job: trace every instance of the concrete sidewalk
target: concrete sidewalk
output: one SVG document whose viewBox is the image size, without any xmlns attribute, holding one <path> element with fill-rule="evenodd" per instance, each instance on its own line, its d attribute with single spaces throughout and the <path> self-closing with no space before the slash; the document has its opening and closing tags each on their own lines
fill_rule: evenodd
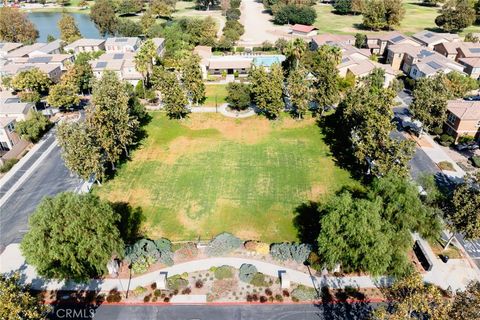
<svg viewBox="0 0 480 320">
<path fill-rule="evenodd" d="M 196 260 L 182 263 L 153 272 L 132 278 L 129 287 L 134 289 L 138 286 L 147 286 L 159 280 L 160 274 L 164 274 L 168 277 L 179 274 L 206 270 L 224 265 L 228 265 L 238 269 L 242 264 L 246 263 L 254 265 L 258 271 L 270 276 L 276 277 L 285 272 L 289 277 L 291 282 L 317 288 L 326 286 L 336 289 L 348 287 L 359 288 L 368 288 L 391 285 L 393 279 L 389 277 L 381 277 L 375 278 L 368 276 L 339 277 L 325 276 L 316 277 L 296 270 L 257 260 L 245 258 L 224 257 Z M 91 290 L 108 291 L 115 289 L 122 291 L 128 290 L 129 279 L 104 279 L 92 280 L 85 284 L 81 284 L 73 282 L 55 281 L 48 281 L 39 277 L 36 272 L 34 267 L 27 265 L 20 251 L 18 244 L 10 244 L 0 257 L 0 273 L 7 273 L 19 270 L 27 283 L 31 283 L 34 289 L 43 290 Z M 463 260 L 450 260 L 446 265 L 433 255 L 432 259 L 434 266 L 431 271 L 423 274 L 425 281 L 435 284 L 442 288 L 451 290 L 464 289 L 471 280 L 480 280 L 480 274 L 478 270 L 470 266 Z"/>
</svg>

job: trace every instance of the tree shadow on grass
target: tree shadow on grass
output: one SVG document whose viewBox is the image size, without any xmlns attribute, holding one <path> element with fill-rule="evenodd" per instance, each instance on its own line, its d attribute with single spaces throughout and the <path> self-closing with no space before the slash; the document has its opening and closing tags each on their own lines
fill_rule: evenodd
<svg viewBox="0 0 480 320">
<path fill-rule="evenodd" d="M 129 244 L 133 243 L 142 236 L 140 229 L 142 222 L 145 221 L 145 217 L 141 208 L 139 207 L 133 207 L 126 202 L 115 202 L 110 204 L 115 212 L 120 215 L 120 220 L 118 224 L 119 231 L 122 238 L 125 243 Z"/>
<path fill-rule="evenodd" d="M 320 231 L 320 214 L 319 207 L 318 203 L 312 201 L 306 202 L 308 203 L 303 203 L 295 209 L 295 216 L 293 219 L 293 223 L 297 231 L 297 236 L 301 243 L 307 243 L 313 245 L 316 250 L 317 244 L 317 239 L 319 235 Z"/>
</svg>

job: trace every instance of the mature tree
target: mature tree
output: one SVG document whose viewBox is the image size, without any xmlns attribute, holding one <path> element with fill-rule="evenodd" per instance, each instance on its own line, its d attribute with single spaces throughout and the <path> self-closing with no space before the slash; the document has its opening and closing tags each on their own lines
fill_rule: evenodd
<svg viewBox="0 0 480 320">
<path fill-rule="evenodd" d="M 413 101 L 410 107 L 410 109 L 415 119 L 421 121 L 428 130 L 433 130 L 436 128 L 441 128 L 446 118 L 447 100 L 451 96 L 446 87 L 443 79 L 446 75 L 440 74 L 433 77 L 422 78 L 417 81 L 413 94 Z"/>
<path fill-rule="evenodd" d="M 80 101 L 80 97 L 78 95 L 78 87 L 73 83 L 69 82 L 65 83 L 61 82 L 49 88 L 51 89 L 47 98 L 47 102 L 50 106 L 58 108 L 65 108 L 69 109 L 79 105 Z"/>
<path fill-rule="evenodd" d="M 138 72 L 142 74 L 144 78 L 144 83 L 149 84 L 150 80 L 150 76 L 153 71 L 153 67 L 158 59 L 158 56 L 154 42 L 150 38 L 144 42 L 135 56 L 135 66 Z"/>
<path fill-rule="evenodd" d="M 182 65 L 182 80 L 188 97 L 191 102 L 195 104 L 199 104 L 205 100 L 205 85 L 202 78 L 202 71 L 200 67 L 200 57 L 195 54 L 187 58 Z"/>
<path fill-rule="evenodd" d="M 118 15 L 123 15 L 134 14 L 142 10 L 143 6 L 143 1 L 141 0 L 121 0 L 118 5 L 117 10 Z"/>
<path fill-rule="evenodd" d="M 59 127 L 57 133 L 57 137 L 59 144 L 62 149 L 62 157 L 64 160 L 67 167 L 73 172 L 85 180 L 89 180 L 93 175 L 98 182 L 102 181 L 104 174 L 104 161 L 101 149 L 96 141 L 94 132 L 83 123 L 73 122 L 75 123 L 62 123 Z"/>
<path fill-rule="evenodd" d="M 278 24 L 298 24 L 311 25 L 314 23 L 317 16 L 315 9 L 308 5 L 287 4 L 287 5 L 274 6 L 276 10 L 273 10 L 274 18 L 274 22 Z"/>
<path fill-rule="evenodd" d="M 365 84 L 350 91 L 345 98 L 340 104 L 336 112 L 342 124 L 338 134 L 345 135 L 351 144 L 352 152 L 362 172 L 366 172 L 377 176 L 381 176 L 391 172 L 395 172 L 400 175 L 408 175 L 408 162 L 411 158 L 414 150 L 413 143 L 408 140 L 398 140 L 390 137 L 390 133 L 393 131 L 394 127 L 391 121 L 393 114 L 391 108 L 395 105 L 394 101 L 395 93 L 393 90 L 373 87 L 368 81 Z"/>
<path fill-rule="evenodd" d="M 227 90 L 228 94 L 226 100 L 231 108 L 238 110 L 242 110 L 247 109 L 250 105 L 251 101 L 250 94 L 250 85 L 243 83 L 229 82 L 227 86 Z"/>
<path fill-rule="evenodd" d="M 27 16 L 18 9 L 6 6 L 0 7 L 0 40 L 8 42 L 12 42 L 33 43 L 38 36 L 38 32 L 35 26 L 32 22 L 28 20 Z"/>
<path fill-rule="evenodd" d="M 466 96 L 469 92 L 475 90 L 479 88 L 479 84 L 477 80 L 465 75 L 460 73 L 456 71 L 454 71 L 447 74 L 443 79 L 445 84 L 446 88 L 454 98 L 462 98 Z"/>
<path fill-rule="evenodd" d="M 39 298 L 30 293 L 30 288 L 22 284 L 20 273 L 15 273 L 10 275 L 4 274 L 0 274 L 0 319 L 5 320 L 16 320 L 20 319 L 25 320 L 47 320 L 47 315 L 50 310 L 50 307 L 40 301 Z"/>
<path fill-rule="evenodd" d="M 355 14 L 359 14 L 363 13 L 363 11 L 365 7 L 365 0 L 352 0 L 351 3 L 351 11 Z"/>
<path fill-rule="evenodd" d="M 345 270 L 360 270 L 367 271 L 374 275 L 381 275 L 385 274 L 391 262 L 390 234 L 385 231 L 385 223 L 381 217 L 382 208 L 380 201 L 371 201 L 364 199 L 355 199 L 347 190 L 330 199 L 323 209 L 323 213 L 320 222 L 321 227 L 318 242 L 319 254 L 329 269 L 333 269 L 339 262 Z"/>
<path fill-rule="evenodd" d="M 472 183 L 473 182 L 467 180 L 467 181 L 458 185 L 455 189 L 447 204 L 447 223 L 453 233 L 460 233 L 467 239 L 480 239 L 480 193 Z M 450 239 L 445 247 L 447 247 L 452 239 Z"/>
<path fill-rule="evenodd" d="M 190 37 L 189 41 L 195 45 L 204 45 L 211 46 L 215 45 L 217 34 L 218 27 L 215 19 L 209 16 L 203 19 L 189 18 L 184 18 L 179 20 L 179 24 L 185 33 L 189 33 Z"/>
<path fill-rule="evenodd" d="M 30 229 L 23 239 L 21 245 L 21 250 L 28 263 L 34 266 L 39 274 L 48 278 L 63 279 L 88 280 L 89 278 L 103 275 L 106 271 L 108 261 L 114 256 L 123 255 L 123 243 L 117 225 L 121 217 L 115 212 L 110 205 L 91 194 L 79 194 L 67 192 L 58 194 L 57 196 L 44 198 L 30 218 L 29 223 Z"/>
<path fill-rule="evenodd" d="M 341 58 L 341 52 L 339 48 L 335 46 L 323 45 L 313 54 L 311 70 L 315 78 L 314 83 L 314 101 L 317 103 L 320 110 L 320 114 L 322 114 L 325 107 L 331 106 L 336 103 L 337 103 L 340 96 L 339 85 L 339 79 L 337 66 L 340 62 Z"/>
<path fill-rule="evenodd" d="M 383 306 L 374 311 L 373 320 L 399 320 L 430 319 L 445 320 L 449 319 L 448 314 L 450 307 L 448 301 L 444 298 L 440 289 L 432 285 L 425 284 L 420 274 L 413 273 L 403 278 L 397 280 L 388 290 L 387 295 L 388 307 Z"/>
<path fill-rule="evenodd" d="M 295 111 L 299 119 L 303 117 L 309 109 L 309 105 L 312 100 L 312 89 L 308 80 L 307 81 L 308 72 L 305 68 L 299 67 L 290 72 L 287 81 L 287 90 L 289 94 L 291 104 Z"/>
<path fill-rule="evenodd" d="M 209 10 L 213 7 L 214 8 L 219 6 L 220 4 L 220 0 L 196 0 L 197 7 L 204 10 Z"/>
<path fill-rule="evenodd" d="M 92 87 L 93 73 L 92 67 L 88 62 L 88 60 L 84 60 L 81 55 L 78 55 L 76 60 L 74 64 L 68 68 L 67 72 L 62 75 L 61 82 L 66 85 L 74 85 L 76 88 L 76 93 L 90 92 Z"/>
<path fill-rule="evenodd" d="M 474 23 L 476 18 L 475 10 L 469 0 L 449 0 L 444 4 L 440 10 L 440 15 L 435 19 L 435 23 L 444 30 L 448 32 L 460 31 L 468 27 Z"/>
<path fill-rule="evenodd" d="M 475 320 L 480 318 L 480 282 L 476 281 L 469 284 L 464 291 L 457 291 L 452 304 L 448 315 L 450 319 Z"/>
<path fill-rule="evenodd" d="M 166 77 L 166 82 L 169 86 L 163 92 L 163 101 L 165 109 L 168 115 L 173 118 L 179 118 L 181 119 L 189 112 L 187 108 L 188 102 L 187 96 L 178 79 L 176 75 L 172 73 L 168 73 Z"/>
<path fill-rule="evenodd" d="M 334 8 L 336 13 L 343 14 L 347 14 L 352 12 L 352 1 L 350 0 L 336 0 L 333 2 L 333 6 Z"/>
<path fill-rule="evenodd" d="M 49 86 L 51 85 L 51 81 L 45 73 L 41 71 L 37 68 L 32 68 L 21 72 L 15 75 L 15 76 L 12 80 L 11 84 L 15 90 L 30 92 L 35 92 L 41 94 L 48 92 Z"/>
<path fill-rule="evenodd" d="M 150 7 L 154 15 L 163 17 L 167 17 L 170 18 L 172 14 L 175 10 L 176 2 L 176 0 L 152 0 Z"/>
<path fill-rule="evenodd" d="M 141 17 L 140 20 L 140 24 L 143 30 L 143 34 L 147 34 L 150 28 L 154 25 L 155 25 L 156 19 L 151 9 L 147 9 Z"/>
<path fill-rule="evenodd" d="M 296 38 L 296 39 L 289 42 L 283 50 L 283 54 L 286 55 L 286 59 L 285 64 L 288 70 L 291 70 L 298 67 L 301 60 L 304 54 L 307 49 L 307 44 L 304 40 L 300 38 Z"/>
<path fill-rule="evenodd" d="M 356 33 L 355 36 L 355 47 L 360 48 L 365 48 L 365 47 L 367 43 L 367 36 L 364 34 L 360 33 Z"/>
<path fill-rule="evenodd" d="M 64 13 L 63 13 L 61 18 L 58 22 L 58 26 L 60 30 L 60 38 L 67 43 L 71 43 L 81 38 L 82 37 L 80 32 L 75 22 L 75 19 L 71 15 Z"/>
<path fill-rule="evenodd" d="M 284 103 L 282 98 L 283 92 L 283 72 L 280 65 L 275 64 L 270 68 L 270 72 L 268 72 L 262 67 L 253 68 L 250 73 L 251 91 L 253 100 L 257 107 L 265 113 L 268 117 L 273 119 L 277 118 L 284 107 Z"/>
<path fill-rule="evenodd" d="M 143 33 L 143 29 L 140 23 L 126 18 L 123 18 L 118 21 L 117 30 L 117 35 L 125 37 L 135 37 L 139 36 Z"/>
<path fill-rule="evenodd" d="M 469 42 L 478 43 L 480 42 L 480 38 L 472 33 L 470 32 L 465 35 L 464 42 Z M 480 1 L 476 2 L 480 4 Z"/>
<path fill-rule="evenodd" d="M 91 104 L 87 110 L 87 124 L 95 133 L 97 143 L 101 146 L 105 154 L 113 169 L 115 168 L 115 164 L 119 159 L 123 151 L 128 157 L 128 148 L 134 141 L 138 125 L 138 120 L 132 115 L 128 104 L 129 98 L 124 85 L 113 72 L 104 72 L 102 76 L 94 86 Z"/>
<path fill-rule="evenodd" d="M 20 121 L 17 122 L 15 128 L 17 133 L 24 139 L 33 142 L 37 142 L 50 127 L 51 124 L 47 117 L 40 112 L 34 111 L 30 111 L 28 115 L 26 120 Z"/>
<path fill-rule="evenodd" d="M 104 36 L 108 34 L 113 35 L 116 33 L 117 29 L 118 20 L 115 14 L 115 6 L 111 0 L 97 0 L 91 8 L 90 17 L 97 27 L 100 32 Z"/>
<path fill-rule="evenodd" d="M 388 29 L 392 29 L 396 26 L 399 26 L 405 14 L 405 10 L 403 6 L 403 2 L 400 0 L 368 0 L 365 2 L 365 6 L 363 10 L 363 25 L 367 28 L 373 30 Z"/>
</svg>

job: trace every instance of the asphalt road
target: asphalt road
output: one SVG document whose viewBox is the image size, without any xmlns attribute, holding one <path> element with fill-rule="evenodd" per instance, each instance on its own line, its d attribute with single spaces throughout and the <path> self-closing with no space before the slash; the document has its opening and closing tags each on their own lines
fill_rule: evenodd
<svg viewBox="0 0 480 320">
<path fill-rule="evenodd" d="M 82 181 L 71 174 L 65 166 L 60 154 L 60 149 L 57 145 L 50 153 L 38 166 L 26 180 L 8 199 L 0 208 L 0 253 L 9 243 L 17 243 L 21 241 L 23 234 L 27 232 L 28 228 L 28 218 L 44 196 L 51 196 L 63 191 L 74 190 L 82 185 Z M 14 175 L 2 188 L 1 195 L 8 191 L 19 178 L 32 164 L 29 160 L 19 171 L 19 173 Z M 44 145 L 32 157 L 36 159 L 54 142 L 54 136 L 48 138 Z"/>
<path fill-rule="evenodd" d="M 56 320 L 64 319 L 87 320 L 169 320 L 308 320 L 312 319 L 321 320 L 340 320 L 367 319 L 372 307 L 379 304 L 357 303 L 336 303 L 334 304 L 322 304 L 318 305 L 308 304 L 270 305 L 227 305 L 223 306 L 201 305 L 189 306 L 185 305 L 169 306 L 162 305 L 158 306 L 150 305 L 141 306 L 101 305 L 96 309 L 92 307 L 80 307 L 56 306 L 49 319 Z"/>
</svg>

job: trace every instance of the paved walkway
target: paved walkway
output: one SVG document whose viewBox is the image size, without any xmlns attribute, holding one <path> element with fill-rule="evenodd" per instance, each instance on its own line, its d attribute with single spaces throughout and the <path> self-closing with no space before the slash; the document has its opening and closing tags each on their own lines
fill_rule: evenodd
<svg viewBox="0 0 480 320">
<path fill-rule="evenodd" d="M 255 109 L 251 108 L 246 112 L 240 113 L 234 112 L 227 109 L 228 104 L 225 103 L 217 107 L 208 107 L 204 106 L 198 107 L 190 107 L 191 112 L 194 113 L 219 113 L 226 117 L 235 118 L 245 118 L 250 117 L 256 115 Z"/>
</svg>

